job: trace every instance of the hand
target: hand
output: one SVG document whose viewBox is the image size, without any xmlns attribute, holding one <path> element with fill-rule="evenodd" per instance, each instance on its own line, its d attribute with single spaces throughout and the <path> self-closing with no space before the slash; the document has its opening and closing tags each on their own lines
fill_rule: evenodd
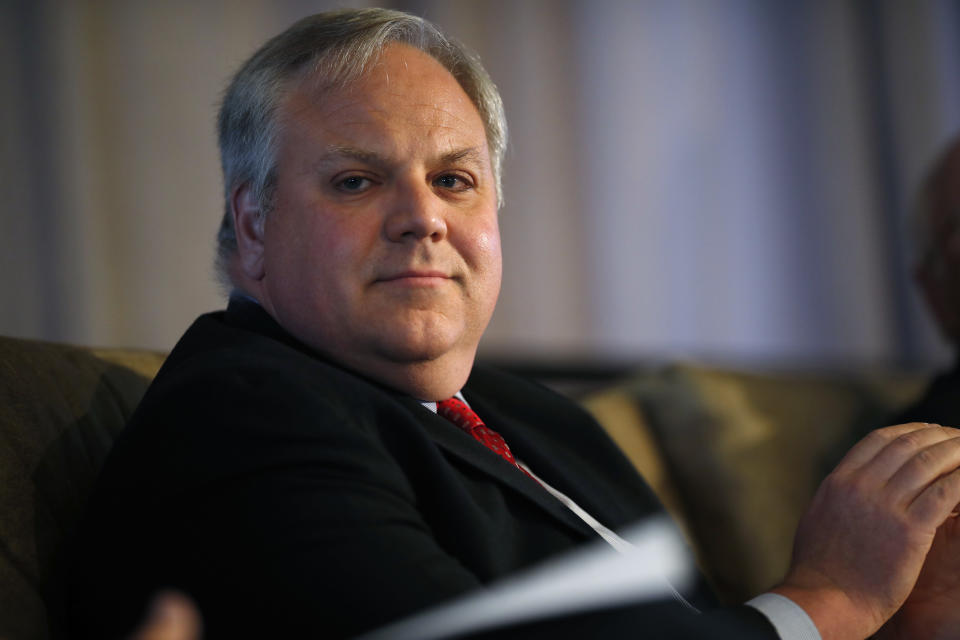
<svg viewBox="0 0 960 640">
<path fill-rule="evenodd" d="M 791 567 L 784 582 L 773 591 L 788 597 L 808 612 L 825 640 L 863 639 L 873 633 L 900 608 L 914 587 L 937 531 L 960 500 L 960 431 L 916 422 L 877 430 L 855 445 L 820 487 L 798 528 Z"/>
<path fill-rule="evenodd" d="M 916 585 L 903 606 L 877 635 L 877 639 L 903 639 L 922 638 L 926 640 L 948 640 L 960 637 L 960 519 L 953 514 L 939 528 Z"/>
<path fill-rule="evenodd" d="M 177 592 L 167 591 L 157 595 L 151 604 L 149 614 L 143 625 L 132 634 L 128 640 L 200 640 L 202 624 L 199 613 L 189 598 Z"/>
</svg>

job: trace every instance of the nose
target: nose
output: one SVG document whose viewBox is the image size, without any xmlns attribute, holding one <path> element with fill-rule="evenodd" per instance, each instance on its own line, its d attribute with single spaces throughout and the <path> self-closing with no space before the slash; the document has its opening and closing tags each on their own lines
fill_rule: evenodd
<svg viewBox="0 0 960 640">
<path fill-rule="evenodd" d="M 447 234 L 445 203 L 427 184 L 402 184 L 397 186 L 396 193 L 385 221 L 385 232 L 389 240 L 396 242 L 428 239 L 432 241 L 442 240 Z"/>
</svg>

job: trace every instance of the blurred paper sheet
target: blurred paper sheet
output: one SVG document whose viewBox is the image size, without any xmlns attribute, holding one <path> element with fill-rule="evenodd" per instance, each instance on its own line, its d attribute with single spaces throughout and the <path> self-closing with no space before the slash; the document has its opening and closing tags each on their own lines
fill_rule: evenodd
<svg viewBox="0 0 960 640">
<path fill-rule="evenodd" d="M 632 604 L 673 597 L 683 598 L 677 593 L 689 587 L 695 576 L 693 561 L 681 536 L 669 519 L 663 517 L 645 521 L 620 533 L 633 546 L 627 552 L 619 552 L 603 541 L 496 583 L 485 589 L 364 635 L 356 640 L 437 640 L 458 634 L 609 606 Z"/>
</svg>

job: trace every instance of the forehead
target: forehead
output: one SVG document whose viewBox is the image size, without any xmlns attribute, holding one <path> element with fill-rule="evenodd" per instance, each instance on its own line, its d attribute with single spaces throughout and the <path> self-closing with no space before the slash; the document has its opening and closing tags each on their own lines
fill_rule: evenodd
<svg viewBox="0 0 960 640">
<path fill-rule="evenodd" d="M 291 135 L 317 135 L 345 142 L 359 138 L 370 138 L 372 142 L 385 142 L 398 136 L 441 144 L 445 138 L 450 144 L 486 145 L 485 131 L 482 119 L 476 107 L 452 74 L 430 55 L 408 45 L 392 44 L 385 47 L 381 54 L 359 78 L 340 88 L 324 87 L 315 76 L 308 75 L 296 81 L 284 97 L 278 112 L 284 129 Z"/>
</svg>

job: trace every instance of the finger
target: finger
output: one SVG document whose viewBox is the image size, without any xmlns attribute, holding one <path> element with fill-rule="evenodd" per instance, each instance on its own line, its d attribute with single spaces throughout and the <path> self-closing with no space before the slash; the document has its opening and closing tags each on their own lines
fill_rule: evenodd
<svg viewBox="0 0 960 640">
<path fill-rule="evenodd" d="M 911 521 L 927 526 L 938 527 L 948 518 L 960 500 L 960 469 L 957 469 L 940 477 L 924 490 L 908 507 L 908 513 Z"/>
<path fill-rule="evenodd" d="M 874 430 L 851 448 L 843 458 L 837 468 L 857 469 L 871 460 L 892 441 L 905 434 L 937 425 L 915 422 L 891 426 Z"/>
<path fill-rule="evenodd" d="M 161 593 L 155 597 L 151 604 L 147 619 L 141 627 L 131 636 L 128 640 L 199 640 L 201 633 L 201 624 L 199 616 L 191 601 L 185 596 L 172 590 Z"/>
<path fill-rule="evenodd" d="M 871 477 L 885 483 L 891 479 L 899 470 L 916 456 L 920 455 L 921 460 L 928 458 L 930 454 L 919 454 L 925 449 L 956 437 L 960 436 L 960 431 L 935 425 L 925 427 L 904 433 L 896 437 L 878 452 L 873 459 L 864 464 L 860 469 L 860 473 L 869 478 Z M 925 481 L 930 482 L 935 476 L 929 476 Z"/>
<path fill-rule="evenodd" d="M 960 435 L 956 435 L 922 448 L 912 455 L 891 477 L 886 487 L 894 499 L 905 506 L 911 502 L 937 478 L 960 468 Z M 915 432 L 910 436 L 917 436 L 916 440 L 922 440 L 919 436 L 920 432 Z M 886 455 L 886 450 L 879 455 Z"/>
</svg>

